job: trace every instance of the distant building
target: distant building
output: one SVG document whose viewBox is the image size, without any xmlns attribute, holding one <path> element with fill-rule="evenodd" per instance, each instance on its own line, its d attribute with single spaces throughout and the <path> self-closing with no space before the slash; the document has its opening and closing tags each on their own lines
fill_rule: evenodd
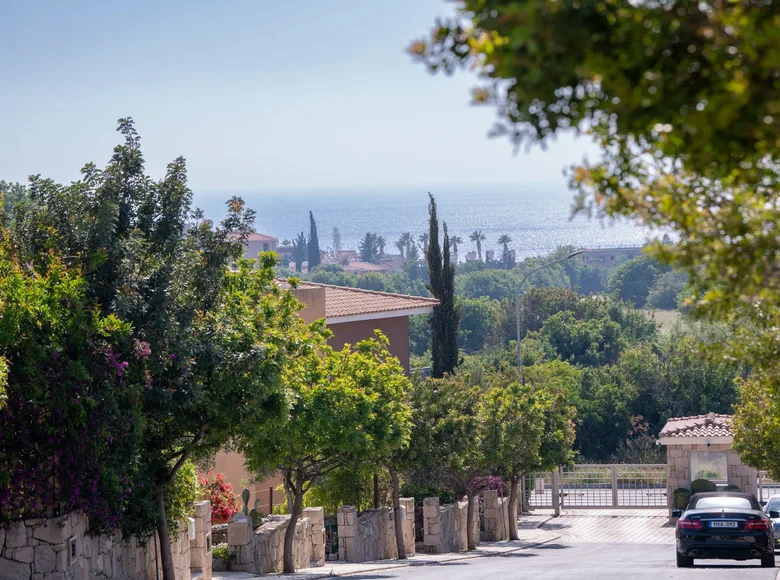
<svg viewBox="0 0 780 580">
<path fill-rule="evenodd" d="M 585 249 L 581 255 L 582 262 L 586 265 L 598 266 L 607 268 L 615 266 L 616 263 L 637 257 L 643 253 L 643 247 L 617 247 L 613 248 Z"/>
<path fill-rule="evenodd" d="M 255 259 L 261 252 L 268 251 L 277 251 L 279 244 L 279 240 L 275 237 L 257 233 L 251 233 L 247 238 L 245 248 L 244 257 L 250 259 Z"/>
<path fill-rule="evenodd" d="M 489 262 L 493 261 L 494 259 L 495 254 L 493 250 L 486 250 L 485 255 L 486 261 Z"/>
<path fill-rule="evenodd" d="M 377 263 L 358 261 L 352 261 L 344 266 L 344 270 L 351 273 L 362 274 L 372 272 L 388 273 L 393 272 L 399 272 L 403 269 L 401 263 L 393 260 L 383 260 Z"/>
<path fill-rule="evenodd" d="M 466 255 L 466 261 L 468 262 L 472 261 L 476 261 L 478 258 L 477 252 L 475 251 L 469 251 Z"/>
</svg>

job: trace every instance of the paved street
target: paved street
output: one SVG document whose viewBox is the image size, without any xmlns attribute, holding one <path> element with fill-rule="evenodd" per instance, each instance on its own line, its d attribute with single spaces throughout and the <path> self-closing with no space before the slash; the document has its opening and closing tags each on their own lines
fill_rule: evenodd
<svg viewBox="0 0 780 580">
<path fill-rule="evenodd" d="M 607 579 L 656 580 L 660 579 L 777 580 L 778 569 L 762 569 L 755 564 L 724 561 L 707 561 L 690 569 L 677 569 L 674 560 L 674 548 L 669 545 L 649 545 L 629 544 L 617 545 L 595 544 L 569 544 L 555 542 L 536 548 L 517 552 L 503 556 L 457 561 L 444 564 L 391 569 L 350 576 L 354 580 L 406 579 L 411 580 L 471 580 L 483 578 L 494 580 L 513 580 L 527 578 L 537 580 L 592 580 Z"/>
<path fill-rule="evenodd" d="M 666 510 L 649 509 L 641 510 L 619 510 L 563 510 L 560 517 L 556 518 L 540 516 L 523 517 L 524 522 L 537 526 L 541 529 L 560 535 L 562 542 L 571 543 L 616 544 L 675 544 L 675 527 L 668 523 L 668 515 Z"/>
</svg>

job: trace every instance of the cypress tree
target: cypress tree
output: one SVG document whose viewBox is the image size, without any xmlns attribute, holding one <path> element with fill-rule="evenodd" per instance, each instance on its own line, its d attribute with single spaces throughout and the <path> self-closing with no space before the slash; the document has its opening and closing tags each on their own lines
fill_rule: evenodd
<svg viewBox="0 0 780 580">
<path fill-rule="evenodd" d="M 316 222 L 311 211 L 310 212 L 310 233 L 308 243 L 308 255 L 309 269 L 310 271 L 321 263 L 320 251 L 318 239 Z"/>
<path fill-rule="evenodd" d="M 439 244 L 439 227 L 435 199 L 429 191 L 429 231 L 426 255 L 430 281 L 427 288 L 439 302 L 430 318 L 433 367 L 432 376 L 439 379 L 446 373 L 452 373 L 457 365 L 459 353 L 457 339 L 460 317 L 460 312 L 454 301 L 454 283 L 455 267 L 450 258 L 450 243 L 446 222 L 443 225 L 444 238 L 443 244 Z"/>
</svg>

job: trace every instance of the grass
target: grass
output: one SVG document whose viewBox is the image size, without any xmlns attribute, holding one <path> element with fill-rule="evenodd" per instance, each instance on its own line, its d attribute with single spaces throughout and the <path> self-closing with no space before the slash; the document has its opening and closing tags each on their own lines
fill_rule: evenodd
<svg viewBox="0 0 780 580">
<path fill-rule="evenodd" d="M 654 319 L 659 324 L 661 333 L 669 333 L 674 328 L 676 324 L 682 320 L 682 315 L 679 311 L 673 310 L 644 309 L 641 311 L 650 318 Z"/>
</svg>

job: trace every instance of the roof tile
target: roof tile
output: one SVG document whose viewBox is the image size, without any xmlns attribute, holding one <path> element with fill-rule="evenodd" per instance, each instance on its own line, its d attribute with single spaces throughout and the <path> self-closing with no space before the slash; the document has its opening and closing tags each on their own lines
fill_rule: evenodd
<svg viewBox="0 0 780 580">
<path fill-rule="evenodd" d="M 730 427 L 731 415 L 710 413 L 705 415 L 690 416 L 675 418 L 670 418 L 660 433 L 660 437 L 681 438 L 710 437 L 727 437 L 731 436 Z"/>
</svg>

